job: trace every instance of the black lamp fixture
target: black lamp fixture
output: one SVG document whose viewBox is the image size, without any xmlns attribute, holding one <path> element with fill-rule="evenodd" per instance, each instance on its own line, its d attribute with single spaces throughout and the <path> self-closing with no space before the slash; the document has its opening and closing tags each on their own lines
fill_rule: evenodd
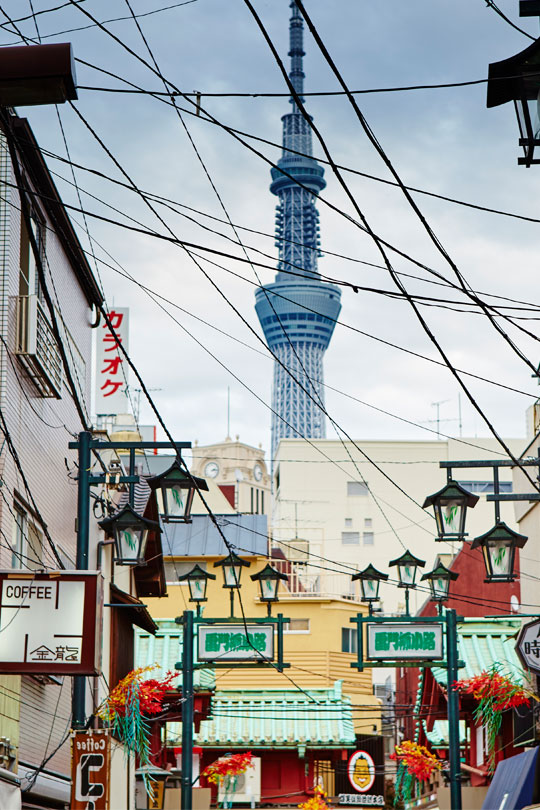
<svg viewBox="0 0 540 810">
<path fill-rule="evenodd" d="M 228 556 L 214 563 L 214 567 L 221 567 L 223 571 L 223 578 L 224 580 L 223 587 L 232 589 L 240 587 L 240 582 L 241 572 L 243 567 L 250 567 L 251 563 L 241 559 L 234 551 L 230 551 Z"/>
<path fill-rule="evenodd" d="M 540 159 L 534 157 L 535 147 L 540 145 L 538 113 L 538 105 L 540 85 L 540 38 L 522 51 L 511 57 L 489 65 L 487 89 L 487 107 L 492 108 L 513 100 L 519 129 L 519 144 L 525 156 L 518 158 L 518 165 L 529 166 L 540 163 Z M 539 13 L 537 3 L 521 1 L 520 6 L 521 17 Z"/>
<path fill-rule="evenodd" d="M 494 527 L 484 534 L 474 539 L 471 545 L 472 549 L 479 547 L 482 549 L 486 571 L 486 582 L 511 582 L 515 580 L 514 565 L 516 548 L 522 548 L 527 541 L 527 537 L 514 531 L 500 520 Z"/>
<path fill-rule="evenodd" d="M 271 607 L 271 603 L 278 601 L 279 581 L 288 581 L 288 576 L 275 569 L 268 563 L 261 571 L 251 576 L 252 580 L 258 582 L 260 590 L 260 600 L 267 603 L 268 615 L 270 615 Z"/>
<path fill-rule="evenodd" d="M 424 561 L 414 556 L 410 551 L 406 550 L 400 557 L 394 560 L 389 563 L 389 567 L 398 566 L 399 587 L 404 588 L 416 588 L 416 579 L 418 568 L 426 566 Z"/>
<path fill-rule="evenodd" d="M 164 522 L 191 522 L 191 510 L 195 491 L 199 490 L 208 491 L 208 486 L 206 480 L 191 475 L 182 467 L 178 457 L 171 466 L 164 472 L 146 479 L 148 485 L 156 494 L 160 516 Z"/>
<path fill-rule="evenodd" d="M 433 506 L 438 532 L 437 541 L 454 540 L 462 541 L 466 535 L 465 531 L 466 513 L 467 507 L 474 508 L 480 497 L 464 489 L 457 481 L 450 480 L 442 489 L 426 498 L 422 508 Z"/>
<path fill-rule="evenodd" d="M 388 581 L 388 575 L 380 572 L 370 563 L 364 570 L 357 573 L 352 576 L 352 581 L 360 581 L 362 594 L 361 601 L 369 603 L 370 613 L 372 609 L 372 603 L 379 600 L 379 595 L 380 581 Z"/>
<path fill-rule="evenodd" d="M 200 603 L 207 601 L 206 593 L 208 580 L 215 580 L 216 576 L 206 571 L 197 563 L 189 572 L 178 577 L 179 581 L 183 582 L 187 581 L 190 592 L 190 601 L 197 603 L 198 611 L 200 608 Z"/>
<path fill-rule="evenodd" d="M 148 532 L 151 530 L 161 532 L 159 523 L 145 518 L 139 514 L 127 503 L 119 512 L 99 522 L 99 526 L 108 534 L 114 538 L 116 555 L 115 562 L 119 565 L 136 565 L 144 563 Z"/>
<path fill-rule="evenodd" d="M 429 584 L 431 595 L 431 600 L 440 604 L 448 600 L 449 596 L 450 582 L 454 581 L 458 578 L 459 574 L 448 569 L 440 560 L 431 572 L 424 574 L 421 578 L 422 581 L 426 580 Z"/>
</svg>

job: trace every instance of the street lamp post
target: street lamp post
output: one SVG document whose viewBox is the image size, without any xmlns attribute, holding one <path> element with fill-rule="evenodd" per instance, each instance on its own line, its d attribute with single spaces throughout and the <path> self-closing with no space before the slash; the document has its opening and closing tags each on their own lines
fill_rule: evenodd
<svg viewBox="0 0 540 810">
<path fill-rule="evenodd" d="M 230 597 L 230 616 L 234 617 L 234 592 L 239 589 L 240 585 L 241 572 L 243 567 L 250 567 L 251 563 L 241 559 L 232 549 L 228 556 L 221 560 L 214 563 L 214 567 L 221 567 L 223 574 L 223 588 L 229 589 Z"/>
<path fill-rule="evenodd" d="M 369 615 L 373 615 L 373 603 L 379 600 L 379 591 L 380 583 L 389 579 L 388 575 L 380 572 L 370 563 L 363 571 L 357 573 L 352 576 L 352 581 L 360 581 L 362 596 L 362 601 L 368 603 Z"/>
<path fill-rule="evenodd" d="M 399 583 L 398 587 L 405 589 L 405 610 L 406 616 L 410 616 L 409 603 L 409 589 L 416 589 L 416 578 L 418 569 L 425 566 L 425 561 L 421 560 L 413 555 L 410 551 L 406 550 L 400 557 L 388 563 L 390 567 L 397 566 L 398 569 Z"/>
<path fill-rule="evenodd" d="M 271 615 L 271 604 L 278 601 L 278 594 L 279 582 L 283 580 L 288 580 L 287 575 L 283 574 L 267 564 L 261 571 L 251 576 L 252 580 L 258 582 L 260 590 L 260 597 L 261 601 L 266 603 L 268 616 Z"/>
<path fill-rule="evenodd" d="M 479 547 L 482 549 L 486 571 L 486 582 L 513 582 L 515 578 L 514 573 L 514 562 L 516 548 L 522 548 L 527 541 L 527 537 L 514 531 L 505 522 L 500 521 L 486 533 L 474 539 L 471 545 L 472 549 Z"/>
</svg>

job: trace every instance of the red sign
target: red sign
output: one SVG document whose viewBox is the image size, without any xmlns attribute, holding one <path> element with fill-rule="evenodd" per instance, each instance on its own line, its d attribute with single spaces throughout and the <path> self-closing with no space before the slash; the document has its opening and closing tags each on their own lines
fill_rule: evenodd
<svg viewBox="0 0 540 810">
<path fill-rule="evenodd" d="M 109 732 L 105 730 L 90 730 L 83 732 L 77 732 L 72 735 L 72 785 L 71 810 L 108 810 L 109 806 L 110 758 L 110 741 Z"/>
<path fill-rule="evenodd" d="M 128 348 L 129 326 L 129 310 L 125 308 L 115 308 L 108 313 L 109 320 L 113 331 L 109 328 L 107 322 L 103 322 L 98 330 L 96 351 L 96 413 L 102 415 L 124 413 L 129 412 L 129 405 L 126 392 L 127 376 L 127 368 L 124 355 L 120 348 L 120 344 L 127 352 Z"/>
<path fill-rule="evenodd" d="M 101 636 L 102 576 L 96 572 L 70 571 L 43 573 L 9 570 L 0 573 L 0 673 L 25 674 L 89 675 L 99 674 Z"/>
</svg>

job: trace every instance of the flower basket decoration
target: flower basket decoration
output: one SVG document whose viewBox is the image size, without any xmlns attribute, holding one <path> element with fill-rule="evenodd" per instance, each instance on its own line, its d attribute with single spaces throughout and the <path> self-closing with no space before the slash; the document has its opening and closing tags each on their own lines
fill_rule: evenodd
<svg viewBox="0 0 540 810">
<path fill-rule="evenodd" d="M 314 790 L 314 795 L 304 802 L 298 805 L 299 810 L 329 810 L 329 806 L 326 801 L 327 794 L 321 786 L 317 785 Z"/>
<path fill-rule="evenodd" d="M 173 682 L 178 673 L 170 672 L 160 679 L 144 677 L 146 673 L 156 668 L 158 664 L 139 668 L 133 670 L 119 682 L 97 710 L 97 714 L 113 731 L 123 744 L 126 757 L 133 753 L 138 757 L 139 767 L 144 767 L 150 765 L 150 724 L 148 716 L 159 714 L 162 710 L 164 697 L 167 692 L 175 689 Z M 145 781 L 147 792 L 152 795 L 151 786 Z"/>
<path fill-rule="evenodd" d="M 453 688 L 465 695 L 471 695 L 479 703 L 473 714 L 474 720 L 486 727 L 487 758 L 488 772 L 492 774 L 495 768 L 496 740 L 502 721 L 502 713 L 507 710 L 524 704 L 528 704 L 531 698 L 538 699 L 533 693 L 514 681 L 507 675 L 502 674 L 500 665 L 495 663 L 490 669 L 468 679 L 463 679 L 455 682 Z"/>
<path fill-rule="evenodd" d="M 201 776 L 206 777 L 210 783 L 219 785 L 222 781 L 226 796 L 235 792 L 239 774 L 244 774 L 249 767 L 253 767 L 252 758 L 252 753 L 249 751 L 244 753 L 230 754 L 226 755 L 219 758 L 209 765 L 202 771 Z M 227 804 L 227 798 L 224 798 L 224 805 Z"/>
<path fill-rule="evenodd" d="M 434 771 L 442 769 L 443 762 L 426 748 L 413 741 L 404 741 L 396 747 L 390 758 L 398 762 L 398 766 L 395 784 L 395 794 L 394 805 L 401 801 L 405 803 L 410 801 L 415 794 L 417 785 L 429 781 Z"/>
</svg>

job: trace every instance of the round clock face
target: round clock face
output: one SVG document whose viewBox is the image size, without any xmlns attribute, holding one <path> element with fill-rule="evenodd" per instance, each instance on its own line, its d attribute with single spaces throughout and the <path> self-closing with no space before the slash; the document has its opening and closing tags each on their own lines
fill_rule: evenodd
<svg viewBox="0 0 540 810">
<path fill-rule="evenodd" d="M 205 467 L 204 472 L 205 476 L 212 478 L 218 477 L 219 469 L 219 465 L 214 461 L 210 461 L 212 462 L 207 463 Z"/>
<path fill-rule="evenodd" d="M 261 466 L 257 463 L 254 468 L 254 476 L 257 481 L 261 481 L 263 475 L 263 471 Z"/>
</svg>

